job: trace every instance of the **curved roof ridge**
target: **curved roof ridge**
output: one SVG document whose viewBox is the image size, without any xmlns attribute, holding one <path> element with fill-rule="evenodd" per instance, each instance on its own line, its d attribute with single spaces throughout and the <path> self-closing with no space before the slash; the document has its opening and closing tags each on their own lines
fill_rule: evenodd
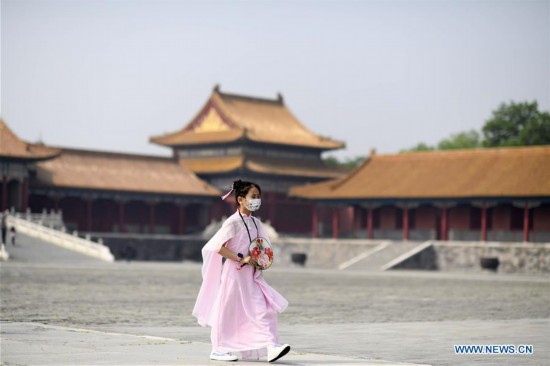
<svg viewBox="0 0 550 366">
<path fill-rule="evenodd" d="M 244 133 L 243 128 L 236 123 L 234 119 L 223 105 L 223 101 L 214 99 L 215 92 L 204 104 L 196 114 L 181 128 L 176 131 L 150 137 L 149 141 L 158 144 L 165 146 L 170 146 L 177 145 L 180 140 L 186 140 L 186 136 L 192 135 L 195 126 L 199 121 L 200 117 L 205 115 L 210 108 L 214 108 L 227 125 L 228 124 L 231 130 L 233 130 L 232 137 L 227 136 L 225 137 L 217 136 L 220 131 L 205 132 L 201 132 L 202 138 L 197 143 L 208 141 L 209 136 L 215 137 L 213 142 L 223 142 L 229 139 L 230 141 L 239 138 Z M 235 131 L 241 131 L 241 133 L 234 134 Z"/>
<path fill-rule="evenodd" d="M 329 186 L 331 190 L 334 190 L 343 185 L 354 177 L 361 172 L 364 168 L 366 166 L 371 162 L 373 157 L 377 155 L 371 154 L 370 156 L 366 158 L 364 162 L 350 172 L 345 176 L 341 178 L 338 181 L 334 181 L 332 185 L 331 183 Z"/>
<path fill-rule="evenodd" d="M 536 145 L 534 146 L 523 146 L 501 147 L 482 147 L 467 149 L 455 149 L 441 150 L 419 151 L 403 152 L 399 153 L 377 154 L 378 157 L 390 158 L 388 157 L 399 158 L 406 156 L 419 157 L 434 157 L 444 155 L 452 156 L 463 155 L 488 154 L 489 153 L 512 153 L 516 154 L 519 152 L 523 153 L 546 152 L 550 152 L 550 145 Z"/>
<path fill-rule="evenodd" d="M 167 146 L 202 144 L 235 141 L 244 136 L 248 139 L 256 142 L 328 150 L 337 149 L 345 147 L 345 143 L 315 133 L 300 122 L 286 106 L 280 93 L 277 100 L 252 97 L 221 92 L 217 85 L 208 100 L 194 118 L 182 128 L 172 133 L 151 137 L 151 142 Z M 229 128 L 229 135 L 219 136 L 222 132 L 220 128 L 211 130 L 217 134 L 207 135 L 205 131 L 195 132 L 195 128 L 203 123 L 203 117 L 213 108 L 219 116 L 210 116 L 206 122 L 216 124 L 216 118 L 220 118 Z M 196 135 L 202 134 L 200 138 Z"/>
<path fill-rule="evenodd" d="M 25 160 L 41 160 L 50 159 L 56 157 L 60 152 L 59 150 L 40 144 L 32 144 L 20 139 L 9 127 L 0 116 L 0 157 Z"/>
<path fill-rule="evenodd" d="M 253 102 L 257 102 L 277 104 L 284 105 L 284 100 L 281 94 L 279 92 L 277 99 L 272 99 L 264 97 L 249 96 L 245 95 L 231 93 L 223 92 L 215 88 L 213 94 L 218 94 L 222 98 L 233 98 L 240 99 Z"/>
<path fill-rule="evenodd" d="M 130 152 L 102 150 L 69 147 L 57 146 L 52 146 L 52 148 L 59 149 L 61 153 L 77 154 L 86 155 L 91 155 L 99 157 L 114 157 L 134 159 L 140 159 L 154 160 L 168 162 L 177 162 L 172 155 L 169 156 L 151 155 Z"/>
</svg>

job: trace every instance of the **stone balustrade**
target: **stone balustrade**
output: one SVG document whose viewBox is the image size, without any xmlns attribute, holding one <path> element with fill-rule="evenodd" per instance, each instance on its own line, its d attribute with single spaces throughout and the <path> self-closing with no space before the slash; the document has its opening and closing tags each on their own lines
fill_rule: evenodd
<svg viewBox="0 0 550 366">
<path fill-rule="evenodd" d="M 101 242 L 94 242 L 89 238 L 83 238 L 79 237 L 77 231 L 70 234 L 63 228 L 59 230 L 54 229 L 52 223 L 48 222 L 50 227 L 46 226 L 41 220 L 34 222 L 26 219 L 26 214 L 19 214 L 17 215 L 8 215 L 7 222 L 9 227 L 14 226 L 17 232 L 46 241 L 55 245 L 109 262 L 114 262 L 114 257 L 108 247 L 104 246 Z"/>
</svg>

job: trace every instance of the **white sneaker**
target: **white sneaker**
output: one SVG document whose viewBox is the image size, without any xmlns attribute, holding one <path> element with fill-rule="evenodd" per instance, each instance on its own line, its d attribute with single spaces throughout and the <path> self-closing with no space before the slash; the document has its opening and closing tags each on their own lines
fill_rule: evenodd
<svg viewBox="0 0 550 366">
<path fill-rule="evenodd" d="M 238 359 L 238 357 L 229 353 L 222 353 L 212 352 L 210 356 L 211 361 L 212 360 L 221 361 L 237 361 Z"/>
<path fill-rule="evenodd" d="M 267 347 L 268 353 L 268 359 L 267 357 L 268 362 L 273 362 L 277 360 L 287 354 L 290 350 L 290 345 L 286 344 L 275 344 Z"/>
</svg>

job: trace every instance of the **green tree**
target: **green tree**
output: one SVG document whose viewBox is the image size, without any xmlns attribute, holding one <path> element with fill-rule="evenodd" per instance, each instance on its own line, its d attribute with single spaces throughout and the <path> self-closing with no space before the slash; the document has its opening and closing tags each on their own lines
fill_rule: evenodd
<svg viewBox="0 0 550 366">
<path fill-rule="evenodd" d="M 363 156 L 359 156 L 352 158 L 347 158 L 343 161 L 341 161 L 337 158 L 333 156 L 323 158 L 324 163 L 331 167 L 338 169 L 345 170 L 352 170 L 356 168 L 363 163 L 367 158 Z"/>
<path fill-rule="evenodd" d="M 530 102 L 501 104 L 497 110 L 493 111 L 492 118 L 487 121 L 482 129 L 484 137 L 482 144 L 487 147 L 510 146 L 543 145 L 550 144 L 550 114 L 547 112 L 538 112 L 538 102 Z"/>
<path fill-rule="evenodd" d="M 468 131 L 452 134 L 449 138 L 442 140 L 438 143 L 437 148 L 439 150 L 464 149 L 468 149 L 480 147 L 480 134 L 475 130 Z"/>
<path fill-rule="evenodd" d="M 427 145 L 426 143 L 422 142 L 420 143 L 419 143 L 415 146 L 409 149 L 402 150 L 400 151 L 401 153 L 406 152 L 413 152 L 426 151 L 430 151 L 435 150 L 435 147 Z"/>
<path fill-rule="evenodd" d="M 508 104 L 503 103 L 496 110 L 492 112 L 492 118 L 486 121 L 482 129 L 483 135 L 483 140 L 477 131 L 473 130 L 452 134 L 449 138 L 441 140 L 435 148 L 424 143 L 420 143 L 410 149 L 402 150 L 402 152 L 459 149 L 463 149 L 483 147 L 526 146 L 537 145 L 550 145 L 550 113 L 545 111 L 538 111 L 538 103 L 535 101 L 530 103 L 528 102 L 519 103 L 511 102 Z"/>
<path fill-rule="evenodd" d="M 323 158 L 324 163 L 329 166 L 335 168 L 339 168 L 341 163 L 340 162 L 336 157 L 330 156 L 328 157 Z"/>
<path fill-rule="evenodd" d="M 536 119 L 532 121 L 524 127 L 520 133 L 520 140 L 523 145 L 550 145 L 550 113 L 546 112 L 542 112 Z"/>
</svg>

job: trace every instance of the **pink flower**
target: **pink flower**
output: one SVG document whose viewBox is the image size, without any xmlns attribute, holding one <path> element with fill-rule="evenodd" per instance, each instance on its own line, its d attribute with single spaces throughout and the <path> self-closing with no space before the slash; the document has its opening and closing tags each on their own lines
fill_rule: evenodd
<svg viewBox="0 0 550 366">
<path fill-rule="evenodd" d="M 267 255 L 270 261 L 273 261 L 273 252 L 271 248 L 267 248 L 266 247 L 265 252 Z"/>
<path fill-rule="evenodd" d="M 257 260 L 260 256 L 261 255 L 261 251 L 258 247 L 254 247 L 251 252 L 251 256 L 254 260 L 258 261 Z"/>
</svg>

